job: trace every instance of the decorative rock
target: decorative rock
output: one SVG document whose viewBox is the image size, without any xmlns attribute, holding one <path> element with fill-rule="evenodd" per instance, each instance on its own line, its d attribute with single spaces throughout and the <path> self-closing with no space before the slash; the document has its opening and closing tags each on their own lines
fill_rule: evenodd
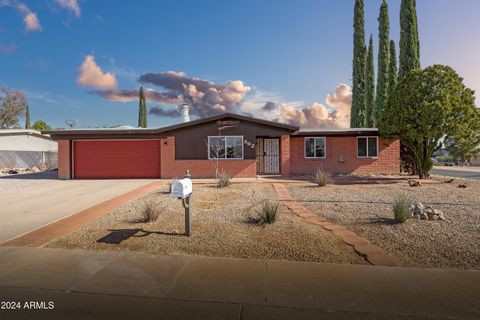
<svg viewBox="0 0 480 320">
<path fill-rule="evenodd" d="M 452 178 L 448 179 L 445 179 L 444 182 L 447 183 L 451 183 L 455 180 Z"/>
<path fill-rule="evenodd" d="M 31 168 L 31 171 L 34 172 L 40 172 L 40 169 L 37 167 L 35 166 Z"/>
<path fill-rule="evenodd" d="M 420 181 L 414 180 L 409 180 L 408 182 L 411 187 L 417 187 L 422 185 Z"/>
<path fill-rule="evenodd" d="M 458 188 L 467 188 L 467 185 L 465 184 L 460 184 L 459 183 Z"/>
<path fill-rule="evenodd" d="M 429 220 L 428 215 L 425 213 L 423 213 L 419 215 L 420 217 L 420 219 L 425 220 Z"/>
<path fill-rule="evenodd" d="M 423 214 L 425 208 L 423 204 L 421 202 L 415 201 L 411 206 L 412 212 L 413 210 L 413 215 L 419 215 Z"/>
</svg>

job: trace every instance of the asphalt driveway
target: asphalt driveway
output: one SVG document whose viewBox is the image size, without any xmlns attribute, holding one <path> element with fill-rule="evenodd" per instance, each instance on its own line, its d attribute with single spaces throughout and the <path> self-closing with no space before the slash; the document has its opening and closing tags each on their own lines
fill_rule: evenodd
<svg viewBox="0 0 480 320">
<path fill-rule="evenodd" d="M 52 180 L 38 185 L 33 185 L 23 188 L 14 189 L 0 192 L 0 243 L 36 229 L 40 227 L 75 213 L 84 210 L 102 202 L 143 186 L 153 181 L 151 180 L 77 180 L 71 181 Z"/>
<path fill-rule="evenodd" d="M 471 179 L 480 180 L 480 167 L 435 167 L 432 169 L 432 173 L 441 176 L 455 177 L 458 178 Z"/>
</svg>

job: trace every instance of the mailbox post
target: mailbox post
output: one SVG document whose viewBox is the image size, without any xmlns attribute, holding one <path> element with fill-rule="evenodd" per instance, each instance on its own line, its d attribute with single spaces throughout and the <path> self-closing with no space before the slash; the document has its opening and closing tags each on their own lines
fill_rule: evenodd
<svg viewBox="0 0 480 320">
<path fill-rule="evenodd" d="M 172 197 L 176 197 L 182 200 L 182 204 L 184 208 L 185 212 L 185 235 L 190 237 L 190 198 L 192 194 L 192 182 L 190 178 L 191 176 L 188 169 L 183 179 L 175 181 L 172 185 L 171 194 Z"/>
</svg>

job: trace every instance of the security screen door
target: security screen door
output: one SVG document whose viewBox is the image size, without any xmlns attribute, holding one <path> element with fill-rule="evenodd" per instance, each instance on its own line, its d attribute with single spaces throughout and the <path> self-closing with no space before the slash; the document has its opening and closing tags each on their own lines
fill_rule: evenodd
<svg viewBox="0 0 480 320">
<path fill-rule="evenodd" d="M 256 138 L 256 148 L 257 170 L 257 174 L 280 174 L 280 152 L 279 148 L 280 146 L 280 142 L 278 138 Z"/>
</svg>

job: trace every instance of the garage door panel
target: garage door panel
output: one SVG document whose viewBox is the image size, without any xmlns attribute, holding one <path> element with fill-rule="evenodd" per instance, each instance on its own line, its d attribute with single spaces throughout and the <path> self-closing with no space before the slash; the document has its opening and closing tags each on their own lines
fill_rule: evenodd
<svg viewBox="0 0 480 320">
<path fill-rule="evenodd" d="M 109 141 L 74 141 L 74 175 L 76 179 L 115 178 L 160 178 L 160 140 L 111 140 Z"/>
</svg>

